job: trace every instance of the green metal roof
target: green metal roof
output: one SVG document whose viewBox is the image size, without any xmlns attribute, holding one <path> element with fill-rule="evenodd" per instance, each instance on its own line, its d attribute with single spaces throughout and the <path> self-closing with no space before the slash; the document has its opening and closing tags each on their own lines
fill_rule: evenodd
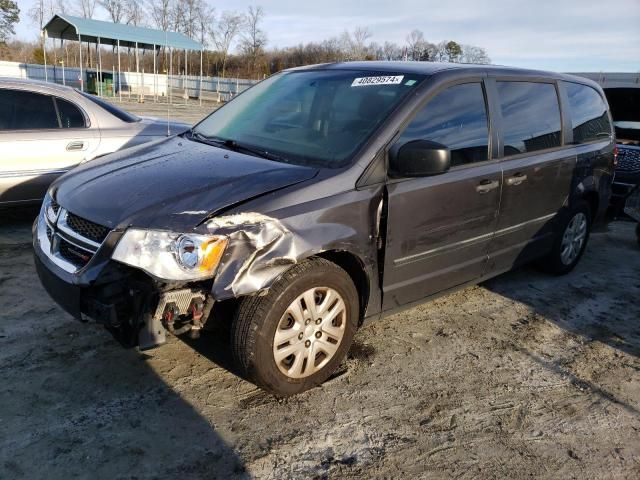
<svg viewBox="0 0 640 480">
<path fill-rule="evenodd" d="M 154 45 L 159 46 L 165 46 L 187 50 L 202 50 L 204 46 L 180 33 L 174 32 L 165 32 L 161 30 L 83 18 L 64 14 L 65 15 L 56 15 L 42 28 L 50 38 L 55 38 L 78 41 L 78 35 L 82 35 L 82 40 L 95 43 L 100 39 L 100 44 L 116 45 L 119 40 L 121 47 L 135 47 L 137 41 L 139 48 L 152 49 Z"/>
</svg>

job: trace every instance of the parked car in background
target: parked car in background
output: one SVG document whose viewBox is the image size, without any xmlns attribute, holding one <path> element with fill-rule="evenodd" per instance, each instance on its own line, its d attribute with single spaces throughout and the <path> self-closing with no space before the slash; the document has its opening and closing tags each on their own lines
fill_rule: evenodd
<svg viewBox="0 0 640 480">
<path fill-rule="evenodd" d="M 623 213 L 625 202 L 629 194 L 640 182 L 640 85 L 636 87 L 612 88 L 604 89 L 611 111 L 615 128 L 618 153 L 614 179 L 612 189 L 611 207 L 613 216 L 618 216 Z"/>
<path fill-rule="evenodd" d="M 81 165 L 52 184 L 32 231 L 36 269 L 47 292 L 75 318 L 98 320 L 128 344 L 149 348 L 165 342 L 165 333 L 199 332 L 207 321 L 230 321 L 231 345 L 238 371 L 264 389 L 279 395 L 294 395 L 326 380 L 344 358 L 361 323 L 388 315 L 438 295 L 477 283 L 535 259 L 555 275 L 572 271 L 585 250 L 592 224 L 601 218 L 609 202 L 615 148 L 609 111 L 601 88 L 590 80 L 559 74 L 502 67 L 422 62 L 353 62 L 305 67 L 277 73 L 236 97 L 184 134 Z"/>
<path fill-rule="evenodd" d="M 166 120 L 137 117 L 95 96 L 64 86 L 32 80 L 0 78 L 0 206 L 14 205 L 41 201 L 50 183 L 59 176 L 80 163 L 132 146 L 166 137 L 170 134 L 182 133 L 190 127 L 186 124 L 173 122 L 168 125 Z"/>
</svg>

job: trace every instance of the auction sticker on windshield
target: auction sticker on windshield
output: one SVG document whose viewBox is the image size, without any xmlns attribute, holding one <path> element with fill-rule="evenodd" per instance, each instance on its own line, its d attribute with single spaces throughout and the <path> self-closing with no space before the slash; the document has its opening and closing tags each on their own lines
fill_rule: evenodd
<svg viewBox="0 0 640 480">
<path fill-rule="evenodd" d="M 375 85 L 391 85 L 400 84 L 405 76 L 402 75 L 400 76 L 385 76 L 363 77 L 355 78 L 351 85 L 353 87 Z"/>
</svg>

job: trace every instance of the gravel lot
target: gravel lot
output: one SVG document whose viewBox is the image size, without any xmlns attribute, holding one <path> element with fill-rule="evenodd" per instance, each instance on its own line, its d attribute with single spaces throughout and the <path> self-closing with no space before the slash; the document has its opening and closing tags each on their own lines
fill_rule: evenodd
<svg viewBox="0 0 640 480">
<path fill-rule="evenodd" d="M 389 478 L 404 474 L 421 477 L 455 477 L 638 478 L 640 474 L 640 254 L 630 222 L 612 224 L 608 232 L 594 234 L 581 265 L 567 277 L 549 277 L 528 267 L 362 328 L 342 372 L 324 386 L 283 402 L 268 396 L 223 368 L 229 359 L 224 328 L 208 333 L 191 347 L 173 337 L 164 347 L 143 353 L 124 349 L 97 325 L 79 323 L 56 307 L 40 286 L 33 267 L 30 244 L 30 220 L 37 212 L 30 210 L 3 214 L 0 229 L 0 390 L 0 478 L 227 478 L 233 476 L 268 478 Z"/>
<path fill-rule="evenodd" d="M 170 120 L 182 121 L 191 124 L 195 124 L 220 106 L 217 102 L 207 101 L 203 101 L 201 106 L 197 100 L 190 99 L 186 104 L 183 100 L 174 97 L 169 113 Z M 125 96 L 120 103 L 118 98 L 111 99 L 110 102 L 117 106 L 137 115 L 157 117 L 163 119 L 167 119 L 167 105 L 161 97 L 156 104 L 149 96 L 144 103 L 137 102 L 133 96 L 130 100 Z"/>
<path fill-rule="evenodd" d="M 152 478 L 399 478 L 449 477 L 460 478 L 640 478 L 640 253 L 631 223 L 615 222 L 604 232 L 594 234 L 582 262 L 572 274 L 554 278 L 527 267 L 360 329 L 353 350 L 336 377 L 321 387 L 284 401 L 275 399 L 228 372 L 229 358 L 224 325 L 189 345 L 173 337 L 164 347 L 143 353 L 124 349 L 97 325 L 77 323 L 50 300 L 38 282 L 32 262 L 30 227 L 36 209 L 0 211 L 0 464 L 0 479 L 39 478 L 143 479 Z"/>
</svg>

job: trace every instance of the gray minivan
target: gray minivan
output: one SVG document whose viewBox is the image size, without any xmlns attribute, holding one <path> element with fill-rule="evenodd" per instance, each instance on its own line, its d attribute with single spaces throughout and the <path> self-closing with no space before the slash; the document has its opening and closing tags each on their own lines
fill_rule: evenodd
<svg viewBox="0 0 640 480">
<path fill-rule="evenodd" d="M 101 322 L 127 344 L 148 348 L 164 342 L 166 333 L 197 335 L 206 323 L 230 322 L 230 344 L 239 372 L 263 388 L 278 395 L 296 394 L 324 381 L 344 359 L 359 325 L 438 295 L 487 279 L 533 259 L 555 274 L 570 272 L 583 254 L 593 222 L 601 218 L 609 200 L 615 147 L 609 110 L 601 89 L 590 80 L 559 74 L 502 67 L 414 62 L 360 62 L 312 66 L 280 72 L 242 93 L 186 133 L 105 157 L 78 167 L 52 184 L 33 229 L 36 266 L 43 284 L 54 299 L 76 318 Z"/>
</svg>

